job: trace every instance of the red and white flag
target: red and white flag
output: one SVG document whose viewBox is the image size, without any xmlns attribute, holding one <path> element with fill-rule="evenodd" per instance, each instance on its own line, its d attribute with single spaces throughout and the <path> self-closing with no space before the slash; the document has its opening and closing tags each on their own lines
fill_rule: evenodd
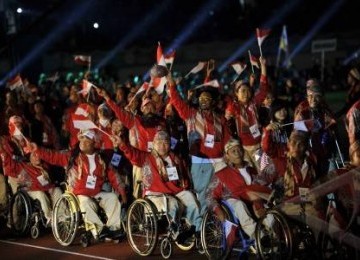
<svg viewBox="0 0 360 260">
<path fill-rule="evenodd" d="M 184 77 L 186 77 L 191 74 L 195 74 L 199 72 L 204 69 L 207 63 L 208 62 L 199 62 L 195 67 L 191 69 L 191 71 Z"/>
<path fill-rule="evenodd" d="M 144 91 L 147 91 L 149 87 L 149 83 L 148 82 L 144 82 L 142 85 L 135 94 L 135 96 Z"/>
<path fill-rule="evenodd" d="M 84 65 L 89 66 L 91 63 L 91 56 L 79 55 L 75 55 L 74 58 L 75 63 L 79 64 L 80 65 Z"/>
<path fill-rule="evenodd" d="M 164 57 L 162 48 L 160 42 L 158 42 L 157 53 L 157 64 L 160 65 L 167 67 L 166 66 L 165 58 Z"/>
<path fill-rule="evenodd" d="M 269 29 L 261 29 L 257 28 L 256 30 L 256 34 L 259 47 L 260 46 L 261 46 L 266 37 L 269 35 L 271 30 Z"/>
<path fill-rule="evenodd" d="M 174 49 L 173 51 L 172 51 L 169 53 L 165 55 L 164 54 L 165 63 L 168 64 L 173 64 L 175 58 L 176 52 Z"/>
<path fill-rule="evenodd" d="M 212 80 L 197 86 L 193 88 L 194 90 L 200 88 L 204 86 L 208 86 L 216 88 L 219 88 L 220 86 L 220 82 L 219 84 L 218 80 L 214 79 L 215 80 Z"/>
<path fill-rule="evenodd" d="M 75 128 L 81 130 L 93 129 L 97 129 L 98 128 L 94 123 L 94 122 L 88 119 L 84 120 L 73 120 L 74 129 Z"/>
<path fill-rule="evenodd" d="M 13 122 L 9 122 L 9 134 L 12 136 L 23 136 L 22 132 L 20 130 Z"/>
<path fill-rule="evenodd" d="M 247 65 L 243 63 L 239 62 L 234 62 L 236 63 L 232 63 L 231 65 L 233 69 L 234 69 L 237 74 L 238 75 L 242 74 L 242 72 L 246 69 Z"/>
<path fill-rule="evenodd" d="M 149 85 L 150 88 L 153 87 L 158 94 L 162 94 L 164 90 L 165 86 L 165 85 L 167 81 L 166 77 L 162 77 L 160 78 L 156 77 L 152 77 L 150 82 Z"/>
<path fill-rule="evenodd" d="M 24 86 L 21 76 L 18 73 L 13 79 L 9 80 L 7 86 L 11 89 L 9 90 L 13 90 L 20 87 Z"/>
<path fill-rule="evenodd" d="M 88 81 L 84 79 L 82 85 L 82 90 L 77 93 L 80 93 L 84 96 L 86 96 L 90 91 L 92 87 L 97 88 L 95 85 Z"/>
<path fill-rule="evenodd" d="M 78 106 L 75 111 L 74 114 L 79 116 L 83 116 L 87 118 L 89 114 L 89 110 L 90 108 L 88 104 L 84 103 L 83 103 L 79 105 Z"/>
<path fill-rule="evenodd" d="M 254 56 L 250 54 L 249 56 L 251 57 L 249 57 L 251 65 L 256 67 L 259 68 L 260 68 L 259 65 L 258 60 L 259 59 Z"/>
<path fill-rule="evenodd" d="M 233 245 L 236 239 L 236 235 L 238 231 L 238 225 L 235 224 L 227 220 L 225 220 L 224 224 L 223 222 L 224 232 L 224 236 L 225 234 L 227 248 L 231 248 Z"/>
</svg>

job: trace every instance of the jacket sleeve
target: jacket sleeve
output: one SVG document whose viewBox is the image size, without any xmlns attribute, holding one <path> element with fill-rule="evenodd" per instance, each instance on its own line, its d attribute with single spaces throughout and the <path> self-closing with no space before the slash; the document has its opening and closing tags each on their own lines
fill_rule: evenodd
<svg viewBox="0 0 360 260">
<path fill-rule="evenodd" d="M 119 147 L 123 152 L 127 159 L 134 165 L 139 166 L 137 167 L 142 167 L 149 153 L 147 152 L 141 151 L 133 147 L 128 144 L 122 143 Z"/>
<path fill-rule="evenodd" d="M 176 86 L 174 85 L 169 85 L 170 95 L 170 99 L 172 104 L 173 104 L 177 111 L 180 117 L 184 120 L 188 119 L 191 115 L 192 113 L 192 109 L 185 101 L 181 99 L 180 95 L 177 93 Z"/>
<path fill-rule="evenodd" d="M 8 176 L 16 178 L 19 173 L 23 167 L 22 166 L 23 163 L 17 162 L 13 160 L 9 154 L 5 152 L 1 152 L 0 156 L 2 161 L 3 169 L 5 175 Z"/>
<path fill-rule="evenodd" d="M 108 166 L 107 171 L 107 176 L 113 188 L 124 198 L 126 197 L 125 185 L 121 179 L 119 174 L 115 171 L 114 170 L 112 166 Z"/>
<path fill-rule="evenodd" d="M 71 152 L 69 151 L 58 151 L 47 149 L 42 148 L 38 148 L 36 151 L 41 159 L 50 164 L 59 166 L 64 167 L 68 165 L 71 154 Z"/>
<path fill-rule="evenodd" d="M 267 76 L 263 75 L 261 75 L 260 80 L 260 87 L 258 91 L 255 94 L 254 100 L 257 105 L 260 106 L 261 104 L 265 99 L 269 91 L 269 86 Z"/>
<path fill-rule="evenodd" d="M 112 110 L 115 114 L 118 119 L 123 123 L 125 127 L 129 129 L 133 127 L 134 123 L 134 116 L 130 113 L 121 108 L 118 107 L 115 102 L 110 99 L 107 102 L 107 104 Z"/>
</svg>

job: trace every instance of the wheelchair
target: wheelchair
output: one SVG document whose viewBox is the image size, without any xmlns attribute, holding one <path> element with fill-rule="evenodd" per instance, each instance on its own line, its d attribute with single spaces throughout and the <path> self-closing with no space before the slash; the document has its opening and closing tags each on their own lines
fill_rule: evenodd
<svg viewBox="0 0 360 260">
<path fill-rule="evenodd" d="M 80 211 L 79 201 L 75 194 L 72 193 L 65 183 L 66 187 L 64 194 L 55 202 L 53 210 L 52 223 L 52 230 L 54 237 L 58 243 L 64 246 L 70 246 L 78 236 L 80 240 L 80 244 L 84 247 L 88 247 L 91 243 L 91 239 L 94 237 L 95 241 L 99 241 L 99 235 L 97 232 L 96 228 L 93 224 L 85 222 L 81 216 L 86 213 Z M 106 215 L 100 208 L 99 213 L 100 219 L 104 222 L 106 222 Z M 125 231 L 125 225 L 122 221 L 122 227 Z M 123 211 L 121 214 L 123 215 Z M 123 217 L 121 220 L 123 221 Z"/>
<path fill-rule="evenodd" d="M 231 206 L 225 201 L 221 201 L 220 205 L 225 214 L 225 218 L 233 223 L 237 224 L 239 226 L 238 237 L 232 248 L 228 248 L 226 241 L 226 236 L 225 231 L 223 227 L 223 223 L 218 219 L 215 213 L 211 210 L 207 210 L 203 218 L 201 229 L 201 243 L 206 255 L 210 259 L 226 259 L 230 257 L 233 253 L 237 252 L 240 259 L 241 259 L 247 255 L 249 251 L 255 253 L 255 249 L 254 240 L 248 238 L 248 237 L 241 228 L 238 220 L 235 216 L 231 209 Z"/>
<path fill-rule="evenodd" d="M 12 196 L 10 203 L 10 219 L 11 227 L 17 236 L 22 236 L 26 235 L 30 232 L 31 238 L 35 239 L 39 237 L 41 227 L 47 228 L 46 223 L 47 222 L 38 200 L 34 200 L 29 196 L 27 192 L 19 188 L 17 192 Z"/>
<path fill-rule="evenodd" d="M 195 246 L 196 240 L 194 236 L 188 239 L 183 243 L 179 244 L 176 240 L 176 235 L 178 234 L 170 224 L 170 219 L 169 219 L 167 203 L 167 195 L 160 194 L 162 195 L 147 195 L 145 198 L 137 199 L 130 205 L 127 215 L 127 229 L 128 241 L 131 247 L 138 255 L 145 256 L 151 255 L 160 241 L 160 252 L 163 258 L 166 259 L 170 258 L 172 253 L 172 242 L 175 242 L 176 246 L 182 250 L 185 251 L 191 250 Z M 159 210 L 150 199 L 151 198 L 163 198 L 165 207 Z M 185 219 L 181 219 L 178 228 L 178 232 L 189 230 L 190 226 Z"/>
</svg>

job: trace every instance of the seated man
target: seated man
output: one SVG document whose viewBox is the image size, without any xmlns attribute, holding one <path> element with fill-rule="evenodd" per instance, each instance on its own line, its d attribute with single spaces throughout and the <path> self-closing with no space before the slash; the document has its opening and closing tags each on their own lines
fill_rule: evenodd
<svg viewBox="0 0 360 260">
<path fill-rule="evenodd" d="M 38 148 L 35 144 L 31 143 L 31 151 L 37 153 L 41 159 L 51 164 L 69 168 L 67 172 L 69 178 L 68 181 L 72 191 L 78 198 L 81 212 L 85 212 L 84 217 L 84 221 L 95 227 L 93 234 L 96 238 L 99 233 L 99 238 L 107 237 L 116 238 L 122 237 L 120 216 L 121 208 L 121 204 L 116 194 L 111 192 L 104 192 L 100 189 L 107 178 L 115 190 L 120 194 L 123 203 L 127 201 L 124 185 L 120 180 L 119 176 L 112 170 L 111 166 L 107 167 L 100 155 L 95 149 L 95 132 L 92 130 L 85 130 L 80 132 L 78 136 L 79 142 L 79 153 L 77 154 L 71 151 L 61 152 L 42 148 Z M 104 209 L 107 219 L 106 225 L 102 222 L 97 213 L 97 205 L 94 201 L 94 199 L 99 201 L 99 206 Z"/>
<path fill-rule="evenodd" d="M 130 146 L 117 136 L 116 139 L 119 143 L 120 148 L 128 159 L 136 166 L 142 167 L 142 179 L 144 187 L 143 195 L 161 195 L 159 194 L 173 195 L 168 197 L 168 213 L 171 219 L 171 225 L 174 226 L 181 216 L 179 210 L 183 204 L 185 207 L 185 216 L 193 226 L 191 229 L 199 234 L 201 223 L 200 211 L 198 203 L 193 193 L 188 190 L 189 186 L 189 178 L 187 168 L 184 162 L 177 157 L 174 153 L 170 151 L 170 135 L 165 131 L 158 131 L 154 137 L 153 148 L 151 152 L 147 152 L 141 151 Z M 164 203 L 163 198 L 150 197 L 158 209 L 164 209 Z M 178 241 L 183 237 L 179 236 Z"/>
<path fill-rule="evenodd" d="M 225 145 L 224 149 L 225 153 L 224 157 L 226 164 L 224 164 L 222 169 L 218 170 L 213 177 L 210 183 L 207 193 L 207 202 L 209 209 L 214 210 L 220 221 L 225 222 L 225 215 L 219 204 L 220 200 L 225 200 L 232 209 L 241 226 L 244 231 L 250 238 L 254 238 L 256 224 L 247 207 L 246 203 L 249 203 L 253 205 L 254 211 L 257 215 L 261 215 L 264 213 L 263 208 L 263 203 L 260 198 L 260 197 L 255 194 L 262 193 L 268 194 L 271 192 L 269 188 L 259 185 L 255 182 L 257 173 L 255 168 L 249 167 L 244 160 L 244 151 L 239 141 L 235 139 L 230 139 Z M 271 225 L 271 215 L 267 220 L 269 225 Z"/>
<path fill-rule="evenodd" d="M 0 153 L 3 165 L 4 171 L 8 173 L 10 177 L 15 179 L 19 187 L 24 187 L 31 198 L 39 201 L 42 210 L 46 219 L 46 227 L 51 223 L 52 211 L 52 206 L 57 200 L 61 195 L 61 190 L 52 184 L 47 171 L 46 166 L 42 165 L 41 161 L 37 154 L 33 153 L 30 156 L 30 163 L 17 161 L 11 156 L 3 150 L 0 143 Z M 47 191 L 50 195 L 50 200 L 46 193 Z"/>
</svg>

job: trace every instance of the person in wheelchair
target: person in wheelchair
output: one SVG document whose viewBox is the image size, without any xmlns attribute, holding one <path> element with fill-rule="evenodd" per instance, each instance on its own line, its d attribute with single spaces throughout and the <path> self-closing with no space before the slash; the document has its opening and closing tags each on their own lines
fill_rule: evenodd
<svg viewBox="0 0 360 260">
<path fill-rule="evenodd" d="M 127 199 L 124 186 L 119 177 L 113 170 L 111 166 L 107 167 L 97 151 L 95 149 L 95 132 L 92 130 L 83 130 L 78 133 L 79 145 L 79 153 L 74 157 L 71 151 L 56 151 L 37 147 L 35 143 L 31 143 L 31 151 L 37 153 L 40 158 L 48 163 L 65 167 L 69 165 L 70 159 L 74 159 L 71 168 L 67 171 L 70 189 L 78 197 L 81 212 L 84 212 L 84 221 L 96 227 L 94 234 L 96 233 L 100 239 L 108 237 L 115 239 L 123 236 L 121 229 L 121 221 L 120 217 L 121 211 L 121 204 L 116 194 L 112 192 L 106 192 L 100 191 L 105 180 L 109 180 L 116 192 L 121 194 L 122 203 L 126 203 Z M 103 208 L 107 217 L 107 221 L 105 225 L 97 214 L 97 205 L 96 201 L 99 201 L 98 205 Z"/>
<path fill-rule="evenodd" d="M 42 210 L 46 219 L 46 228 L 50 225 L 51 221 L 52 211 L 52 206 L 55 202 L 62 194 L 61 190 L 52 183 L 49 177 L 47 166 L 41 162 L 39 156 L 35 153 L 30 153 L 30 162 L 21 162 L 17 161 L 11 156 L 3 150 L 0 144 L 0 153 L 3 165 L 4 171 L 8 173 L 10 177 L 14 178 L 17 182 L 17 186 L 25 190 L 30 197 L 34 200 L 38 200 L 40 204 Z"/>
<path fill-rule="evenodd" d="M 144 152 L 132 147 L 126 143 L 120 138 L 116 137 L 115 142 L 119 142 L 119 147 L 130 161 L 137 166 L 142 167 L 143 196 L 152 195 L 160 195 L 162 194 L 171 195 L 167 197 L 168 213 L 171 221 L 170 226 L 176 229 L 178 221 L 181 216 L 180 212 L 181 206 L 184 206 L 185 216 L 192 226 L 190 231 L 179 234 L 177 241 L 184 240 L 195 232 L 198 236 L 200 233 L 201 221 L 199 205 L 193 193 L 189 189 L 190 186 L 187 168 L 183 160 L 170 151 L 170 135 L 165 131 L 161 130 L 155 134 L 154 139 L 153 148 L 151 152 Z M 157 208 L 164 208 L 164 200 L 149 196 L 149 199 L 155 204 Z"/>
<path fill-rule="evenodd" d="M 248 208 L 248 205 L 252 206 L 255 214 L 259 217 L 264 213 L 263 201 L 257 194 L 261 193 L 270 194 L 271 191 L 268 187 L 257 184 L 257 172 L 255 168 L 250 167 L 244 159 L 244 151 L 239 140 L 235 139 L 231 139 L 225 144 L 224 151 L 224 158 L 226 163 L 216 172 L 211 181 L 207 193 L 207 204 L 209 209 L 214 211 L 220 221 L 225 223 L 226 215 L 220 205 L 220 201 L 225 201 L 229 206 L 237 219 L 238 219 L 242 229 L 250 238 L 254 238 L 256 223 Z M 269 219 L 269 225 L 271 225 L 271 219 Z"/>
</svg>

